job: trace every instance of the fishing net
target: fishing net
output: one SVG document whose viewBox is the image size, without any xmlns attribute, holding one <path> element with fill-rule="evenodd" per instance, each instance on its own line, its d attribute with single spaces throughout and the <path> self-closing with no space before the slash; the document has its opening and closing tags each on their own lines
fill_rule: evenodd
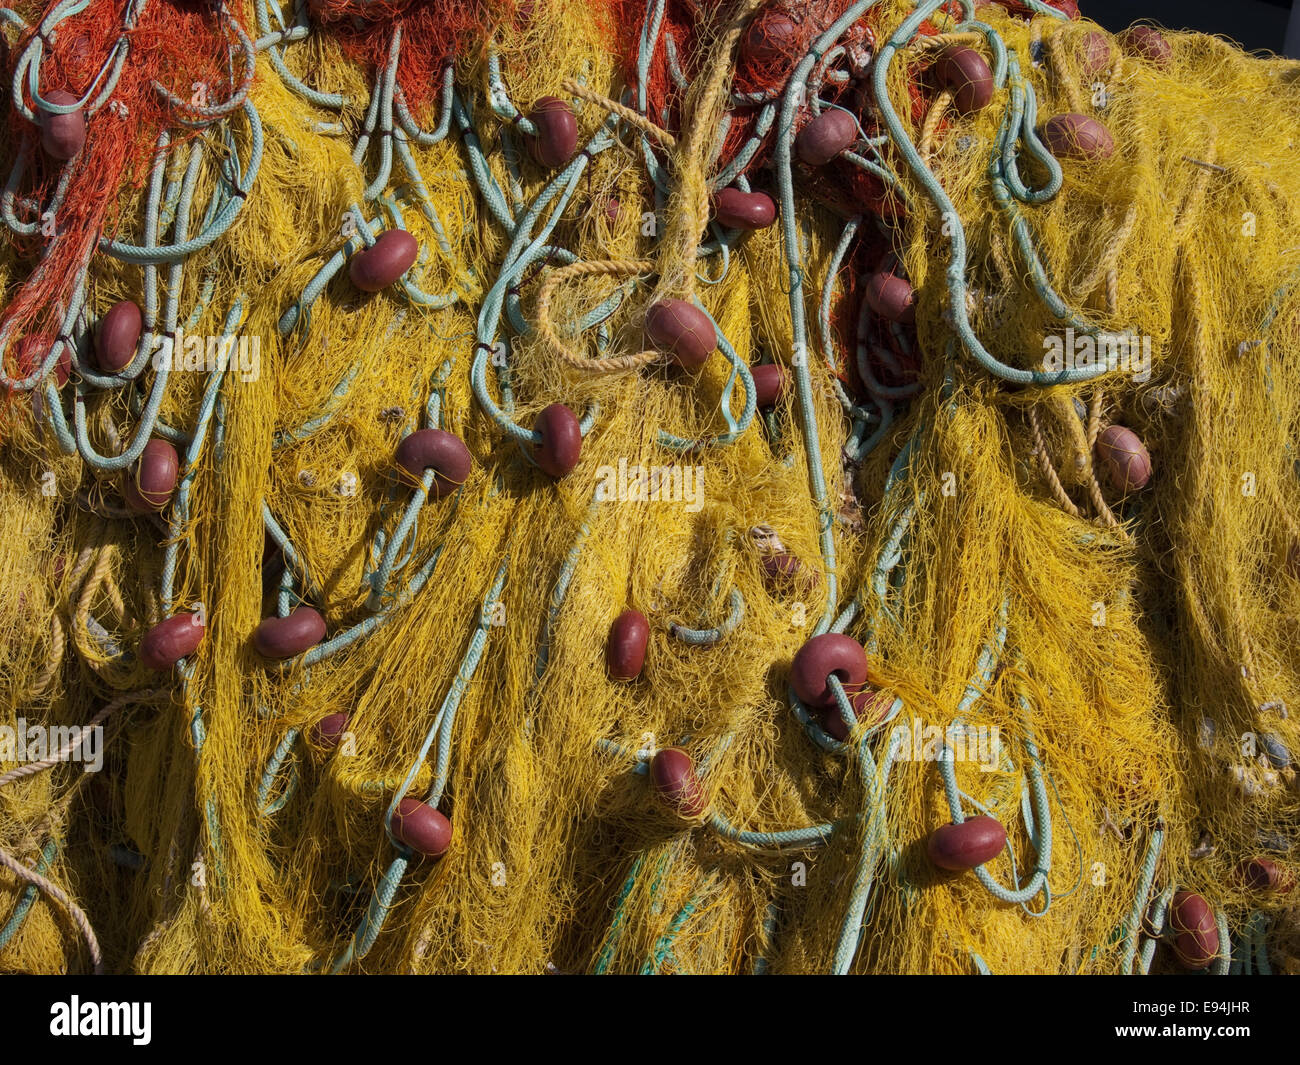
<svg viewBox="0 0 1300 1065">
<path fill-rule="evenodd" d="M 1142 28 L 1112 36 L 1065 3 L 629 0 L 57 3 L 0 11 L 9 84 L 0 329 L 0 970 L 17 972 L 1264 973 L 1300 967 L 1296 845 L 1300 608 L 1300 167 L 1300 66 L 1202 35 Z"/>
</svg>

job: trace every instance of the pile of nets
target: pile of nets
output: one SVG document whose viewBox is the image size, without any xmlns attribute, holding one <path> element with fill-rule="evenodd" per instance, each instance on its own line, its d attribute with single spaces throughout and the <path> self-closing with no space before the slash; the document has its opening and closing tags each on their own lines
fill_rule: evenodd
<svg viewBox="0 0 1300 1065">
<path fill-rule="evenodd" d="M 7 82 L 0 274 L 0 970 L 21 972 L 1260 973 L 1300 970 L 1297 755 L 1300 733 L 1300 63 L 1248 55 L 1221 39 L 1138 27 L 1114 37 L 1068 3 L 877 0 L 250 0 L 60 0 L 0 11 Z"/>
</svg>

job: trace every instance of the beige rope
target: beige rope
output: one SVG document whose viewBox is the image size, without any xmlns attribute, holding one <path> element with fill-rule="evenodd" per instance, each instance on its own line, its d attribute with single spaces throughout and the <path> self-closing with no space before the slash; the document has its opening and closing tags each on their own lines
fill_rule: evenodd
<svg viewBox="0 0 1300 1065">
<path fill-rule="evenodd" d="M 69 579 L 68 593 L 70 598 L 75 594 L 85 576 L 93 560 L 96 549 L 94 545 L 83 548 L 73 566 Z"/>
<path fill-rule="evenodd" d="M 1093 463 L 1093 451 L 1101 430 L 1103 389 L 1098 384 L 1092 392 L 1086 436 L 1072 411 L 1067 412 L 1067 421 L 1076 437 L 1077 455 L 1081 457 L 1087 490 L 1096 515 L 1126 543 L 1130 538 L 1106 501 Z M 1123 222 L 1111 237 L 1105 249 L 1091 271 L 1078 287 L 1079 291 L 1090 292 L 1095 288 L 1102 273 L 1105 272 L 1107 309 L 1112 318 L 1118 315 L 1119 295 L 1119 281 L 1116 263 L 1131 235 L 1137 221 L 1137 207 L 1131 204 Z"/>
<path fill-rule="evenodd" d="M 1118 272 L 1113 266 L 1107 273 L 1107 299 L 1108 305 L 1114 308 L 1118 306 L 1119 293 Z"/>
<path fill-rule="evenodd" d="M 982 33 L 972 32 L 962 33 L 949 33 L 933 35 L 925 35 L 914 37 L 907 47 L 911 50 L 918 52 L 925 52 L 957 45 L 967 46 L 981 44 L 985 39 Z"/>
<path fill-rule="evenodd" d="M 26 693 L 26 698 L 37 698 L 45 693 L 57 674 L 62 663 L 66 647 L 66 639 L 62 620 L 57 613 L 51 615 L 50 623 L 51 631 L 49 649 L 42 670 Z"/>
<path fill-rule="evenodd" d="M 1072 111 L 1079 114 L 1087 114 L 1087 106 L 1074 79 L 1066 76 L 1067 65 L 1062 47 L 1062 31 L 1059 30 L 1046 38 L 1046 43 L 1052 62 L 1052 66 L 1062 87 Z"/>
<path fill-rule="evenodd" d="M 689 301 L 694 293 L 696 281 L 695 270 L 699 237 L 709 221 L 709 190 L 706 174 L 710 153 L 723 109 L 729 80 L 733 71 L 735 53 L 750 16 L 762 4 L 762 0 L 738 0 L 726 28 L 719 35 L 701 73 L 693 82 L 686 104 L 685 132 L 674 153 L 674 167 L 677 185 L 670 204 L 668 219 L 659 257 L 660 280 L 654 299 L 679 298 Z"/>
<path fill-rule="evenodd" d="M 1093 451 L 1101 430 L 1101 422 L 1103 390 L 1099 384 L 1094 389 L 1090 402 L 1088 427 L 1086 441 L 1088 461 L 1087 469 L 1089 494 L 1095 510 L 1107 526 L 1117 531 L 1124 542 L 1129 539 L 1120 522 L 1106 502 L 1092 461 Z"/>
<path fill-rule="evenodd" d="M 28 868 L 13 858 L 4 850 L 0 848 L 0 864 L 11 871 L 22 880 L 34 886 L 61 905 L 80 931 L 87 944 L 95 974 L 99 976 L 103 972 L 101 952 L 97 938 L 86 914 L 62 889 L 43 876 Z"/>
<path fill-rule="evenodd" d="M 1064 422 L 1073 447 L 1074 470 L 1079 474 L 1085 474 L 1089 466 L 1086 436 L 1075 411 L 1072 398 L 1062 393 L 1055 396 L 1052 403 L 1059 418 Z"/>
<path fill-rule="evenodd" d="M 1067 411 L 1067 420 L 1076 439 L 1076 456 L 1085 475 L 1085 483 L 1094 512 L 1106 526 L 1115 532 L 1122 541 L 1128 542 L 1130 537 L 1106 501 L 1093 461 L 1093 451 L 1102 427 L 1101 422 L 1103 391 L 1101 385 L 1096 385 L 1092 394 L 1086 435 L 1071 411 Z M 1097 270 L 1105 267 L 1107 288 L 1107 308 L 1112 317 L 1117 316 L 1119 296 L 1118 272 L 1114 264 L 1130 236 L 1137 217 L 1136 207 L 1130 206 L 1124 222 L 1112 237 L 1106 249 L 1085 286 L 1088 291 L 1095 287 Z"/>
<path fill-rule="evenodd" d="M 41 761 L 20 766 L 0 776 L 0 788 L 14 781 L 35 775 L 64 762 L 67 756 L 83 741 L 79 740 L 66 743 L 57 753 Z M 81 732 L 97 727 L 108 717 L 124 705 L 143 702 L 157 698 L 169 697 L 167 692 L 157 689 L 148 689 L 141 691 L 128 693 L 118 697 L 107 704 L 81 728 Z"/>
<path fill-rule="evenodd" d="M 590 358 L 571 352 L 555 331 L 550 319 L 550 304 L 556 288 L 563 282 L 576 277 L 605 276 L 628 276 L 651 272 L 656 268 L 653 260 L 601 260 L 576 263 L 556 269 L 548 274 L 538 292 L 536 313 L 538 332 L 544 343 L 554 351 L 566 363 L 576 369 L 594 373 L 611 373 L 636 370 L 664 357 L 661 351 L 647 350 L 634 355 L 605 358 Z"/>
<path fill-rule="evenodd" d="M 1042 433 L 1036 407 L 1030 406 L 1027 411 L 1035 444 L 1035 453 L 1042 472 L 1049 485 L 1056 500 L 1071 516 L 1078 518 L 1081 514 L 1066 492 L 1052 463 L 1045 439 Z"/>
<path fill-rule="evenodd" d="M 118 620 L 124 623 L 129 621 L 128 612 L 111 569 L 108 569 L 100 580 L 101 590 L 108 598 Z M 119 548 L 112 542 L 112 534 L 113 526 L 107 521 L 102 521 L 102 537 L 101 544 L 102 548 L 116 552 Z"/>
<path fill-rule="evenodd" d="M 90 606 L 99 587 L 108 574 L 112 561 L 108 547 L 102 544 L 98 549 L 94 566 L 82 586 L 73 615 L 76 621 L 83 623 L 90 610 Z"/>
<path fill-rule="evenodd" d="M 930 163 L 934 137 L 947 110 L 953 99 L 953 91 L 945 89 L 934 100 L 926 117 L 923 127 L 919 146 L 921 154 L 928 167 Z"/>
<path fill-rule="evenodd" d="M 685 109 L 689 119 L 680 142 L 635 112 L 568 79 L 562 83 L 565 90 L 595 103 L 654 136 L 673 151 L 677 185 L 670 207 L 659 259 L 660 282 L 654 299 L 671 297 L 689 300 L 694 291 L 698 239 L 709 218 L 709 192 L 705 171 L 719 124 L 709 117 L 721 115 L 739 41 L 751 15 L 763 0 L 739 0 L 727 25 L 716 42 L 701 75 L 693 83 Z M 571 264 L 550 273 L 539 291 L 537 309 L 538 330 L 544 343 L 572 368 L 594 373 L 612 373 L 636 370 L 663 358 L 663 352 L 646 350 L 633 355 L 610 358 L 589 358 L 569 351 L 557 335 L 550 320 L 550 302 L 558 284 L 575 277 L 602 276 L 627 276 L 655 271 L 653 260 L 605 260 Z"/>
<path fill-rule="evenodd" d="M 1089 407 L 1088 441 L 1089 451 L 1093 448 L 1100 434 L 1104 392 L 1102 387 L 1099 383 L 1093 390 Z"/>
<path fill-rule="evenodd" d="M 1088 428 L 1086 440 L 1088 491 L 1095 510 L 1106 525 L 1116 531 L 1126 543 L 1130 538 L 1123 529 L 1122 525 L 1105 500 L 1103 492 L 1095 471 L 1095 466 L 1092 459 L 1094 448 L 1102 427 L 1101 422 L 1103 394 L 1102 386 L 1098 384 L 1094 389 L 1090 403 Z M 1112 316 L 1117 315 L 1118 301 L 1118 272 L 1112 265 L 1107 274 L 1107 307 Z M 1129 218 L 1135 218 L 1135 213 L 1131 209 Z"/>
<path fill-rule="evenodd" d="M 1092 431 L 1100 432 L 1100 409 L 1097 401 L 1099 389 L 1094 394 L 1094 406 L 1087 433 L 1074 412 L 1072 400 L 1063 397 L 1061 415 L 1065 420 L 1074 439 L 1076 465 L 1083 474 L 1089 497 L 1097 516 L 1126 543 L 1130 538 L 1106 502 L 1096 474 L 1092 456 L 1092 448 L 1096 438 Z"/>
<path fill-rule="evenodd" d="M 354 772 L 345 772 L 341 770 L 332 770 L 332 784 L 343 791 L 361 797 L 402 790 L 405 772 L 395 772 L 391 777 L 378 779 L 368 773 L 358 770 Z M 415 777 L 407 786 L 407 791 L 413 793 L 427 790 L 432 781 L 433 771 L 428 763 L 422 763 Z"/>
<path fill-rule="evenodd" d="M 45 877 L 28 868 L 0 848 L 0 863 L 22 880 L 32 885 L 62 906 L 86 940 L 95 974 L 102 974 L 102 955 L 96 935 L 86 914 L 68 895 L 64 890 Z M 0 787 L 35 775 L 63 762 L 71 751 L 81 742 L 80 738 L 75 742 L 68 742 L 54 755 L 41 761 L 18 767 L 0 776 Z M 119 697 L 108 704 L 83 727 L 83 731 L 97 726 L 123 705 L 167 694 L 157 690 L 147 690 Z"/>
<path fill-rule="evenodd" d="M 1077 293 L 1090 294 L 1105 276 L 1108 283 L 1108 303 L 1112 304 L 1110 308 L 1112 314 L 1117 313 L 1118 293 L 1116 286 L 1113 300 L 1110 285 L 1110 277 L 1115 274 L 1115 265 L 1131 236 L 1137 220 L 1138 214 L 1136 205 L 1130 205 L 1124 220 L 1111 237 L 1104 250 L 1089 272 L 1074 285 L 1074 289 Z"/>
<path fill-rule="evenodd" d="M 42 695 L 53 681 L 62 663 L 67 644 L 67 637 L 62 620 L 57 613 L 51 616 L 51 632 L 49 648 L 40 673 L 26 694 L 30 699 Z M 88 571 L 102 547 L 96 547 L 92 545 L 82 549 L 73 567 L 69 579 L 69 597 L 73 596 L 86 578 Z M 81 648 L 74 631 L 74 646 Z"/>
<path fill-rule="evenodd" d="M 110 545 L 101 544 L 93 567 L 81 587 L 72 616 L 71 632 L 74 645 L 84 662 L 97 670 L 108 661 L 95 640 L 90 636 L 89 623 L 91 607 L 102 586 L 120 620 L 125 620 L 126 609 L 110 573 L 112 561 Z"/>
<path fill-rule="evenodd" d="M 674 136 L 634 110 L 595 91 L 570 78 L 565 78 L 561 84 L 565 91 L 572 95 L 589 101 L 620 117 L 629 124 L 653 137 L 669 150 L 674 150 L 678 142 Z"/>
</svg>

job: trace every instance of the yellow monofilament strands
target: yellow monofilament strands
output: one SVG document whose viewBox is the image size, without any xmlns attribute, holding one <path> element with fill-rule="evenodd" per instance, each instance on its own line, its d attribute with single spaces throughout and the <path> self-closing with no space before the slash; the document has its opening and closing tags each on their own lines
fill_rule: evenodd
<svg viewBox="0 0 1300 1065">
<path fill-rule="evenodd" d="M 386 12 L 356 0 L 290 8 L 249 0 L 207 27 L 231 61 L 209 109 L 167 110 L 113 196 L 116 224 L 31 323 L 11 314 L 47 267 L 29 210 L 53 197 L 60 225 L 82 225 L 81 183 L 131 76 L 116 74 L 70 119 L 29 98 L 35 149 L 5 142 L 16 193 L 5 204 L 0 512 L 0 971 L 183 973 L 1252 973 L 1300 971 L 1295 883 L 1300 724 L 1300 66 L 1191 32 L 1112 33 L 1034 6 L 880 2 L 426 4 Z M 7 74 L 28 60 L 38 12 L 6 13 Z M 84 113 L 85 148 L 62 160 L 56 136 Z M 63 46 L 81 17 L 49 4 Z"/>
</svg>

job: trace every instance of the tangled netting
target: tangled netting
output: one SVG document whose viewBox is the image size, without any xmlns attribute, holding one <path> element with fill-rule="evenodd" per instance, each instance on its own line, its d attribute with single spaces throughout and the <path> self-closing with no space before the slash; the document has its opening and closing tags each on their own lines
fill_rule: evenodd
<svg viewBox="0 0 1300 1065">
<path fill-rule="evenodd" d="M 1247 54 L 1218 38 L 1137 27 L 1113 37 L 1067 3 L 857 0 L 253 0 L 62 0 L 1 11 L 8 108 L 0 258 L 0 970 L 35 972 L 1293 972 L 1300 968 L 1300 910 L 1296 906 L 1300 669 L 1300 64 Z"/>
</svg>

